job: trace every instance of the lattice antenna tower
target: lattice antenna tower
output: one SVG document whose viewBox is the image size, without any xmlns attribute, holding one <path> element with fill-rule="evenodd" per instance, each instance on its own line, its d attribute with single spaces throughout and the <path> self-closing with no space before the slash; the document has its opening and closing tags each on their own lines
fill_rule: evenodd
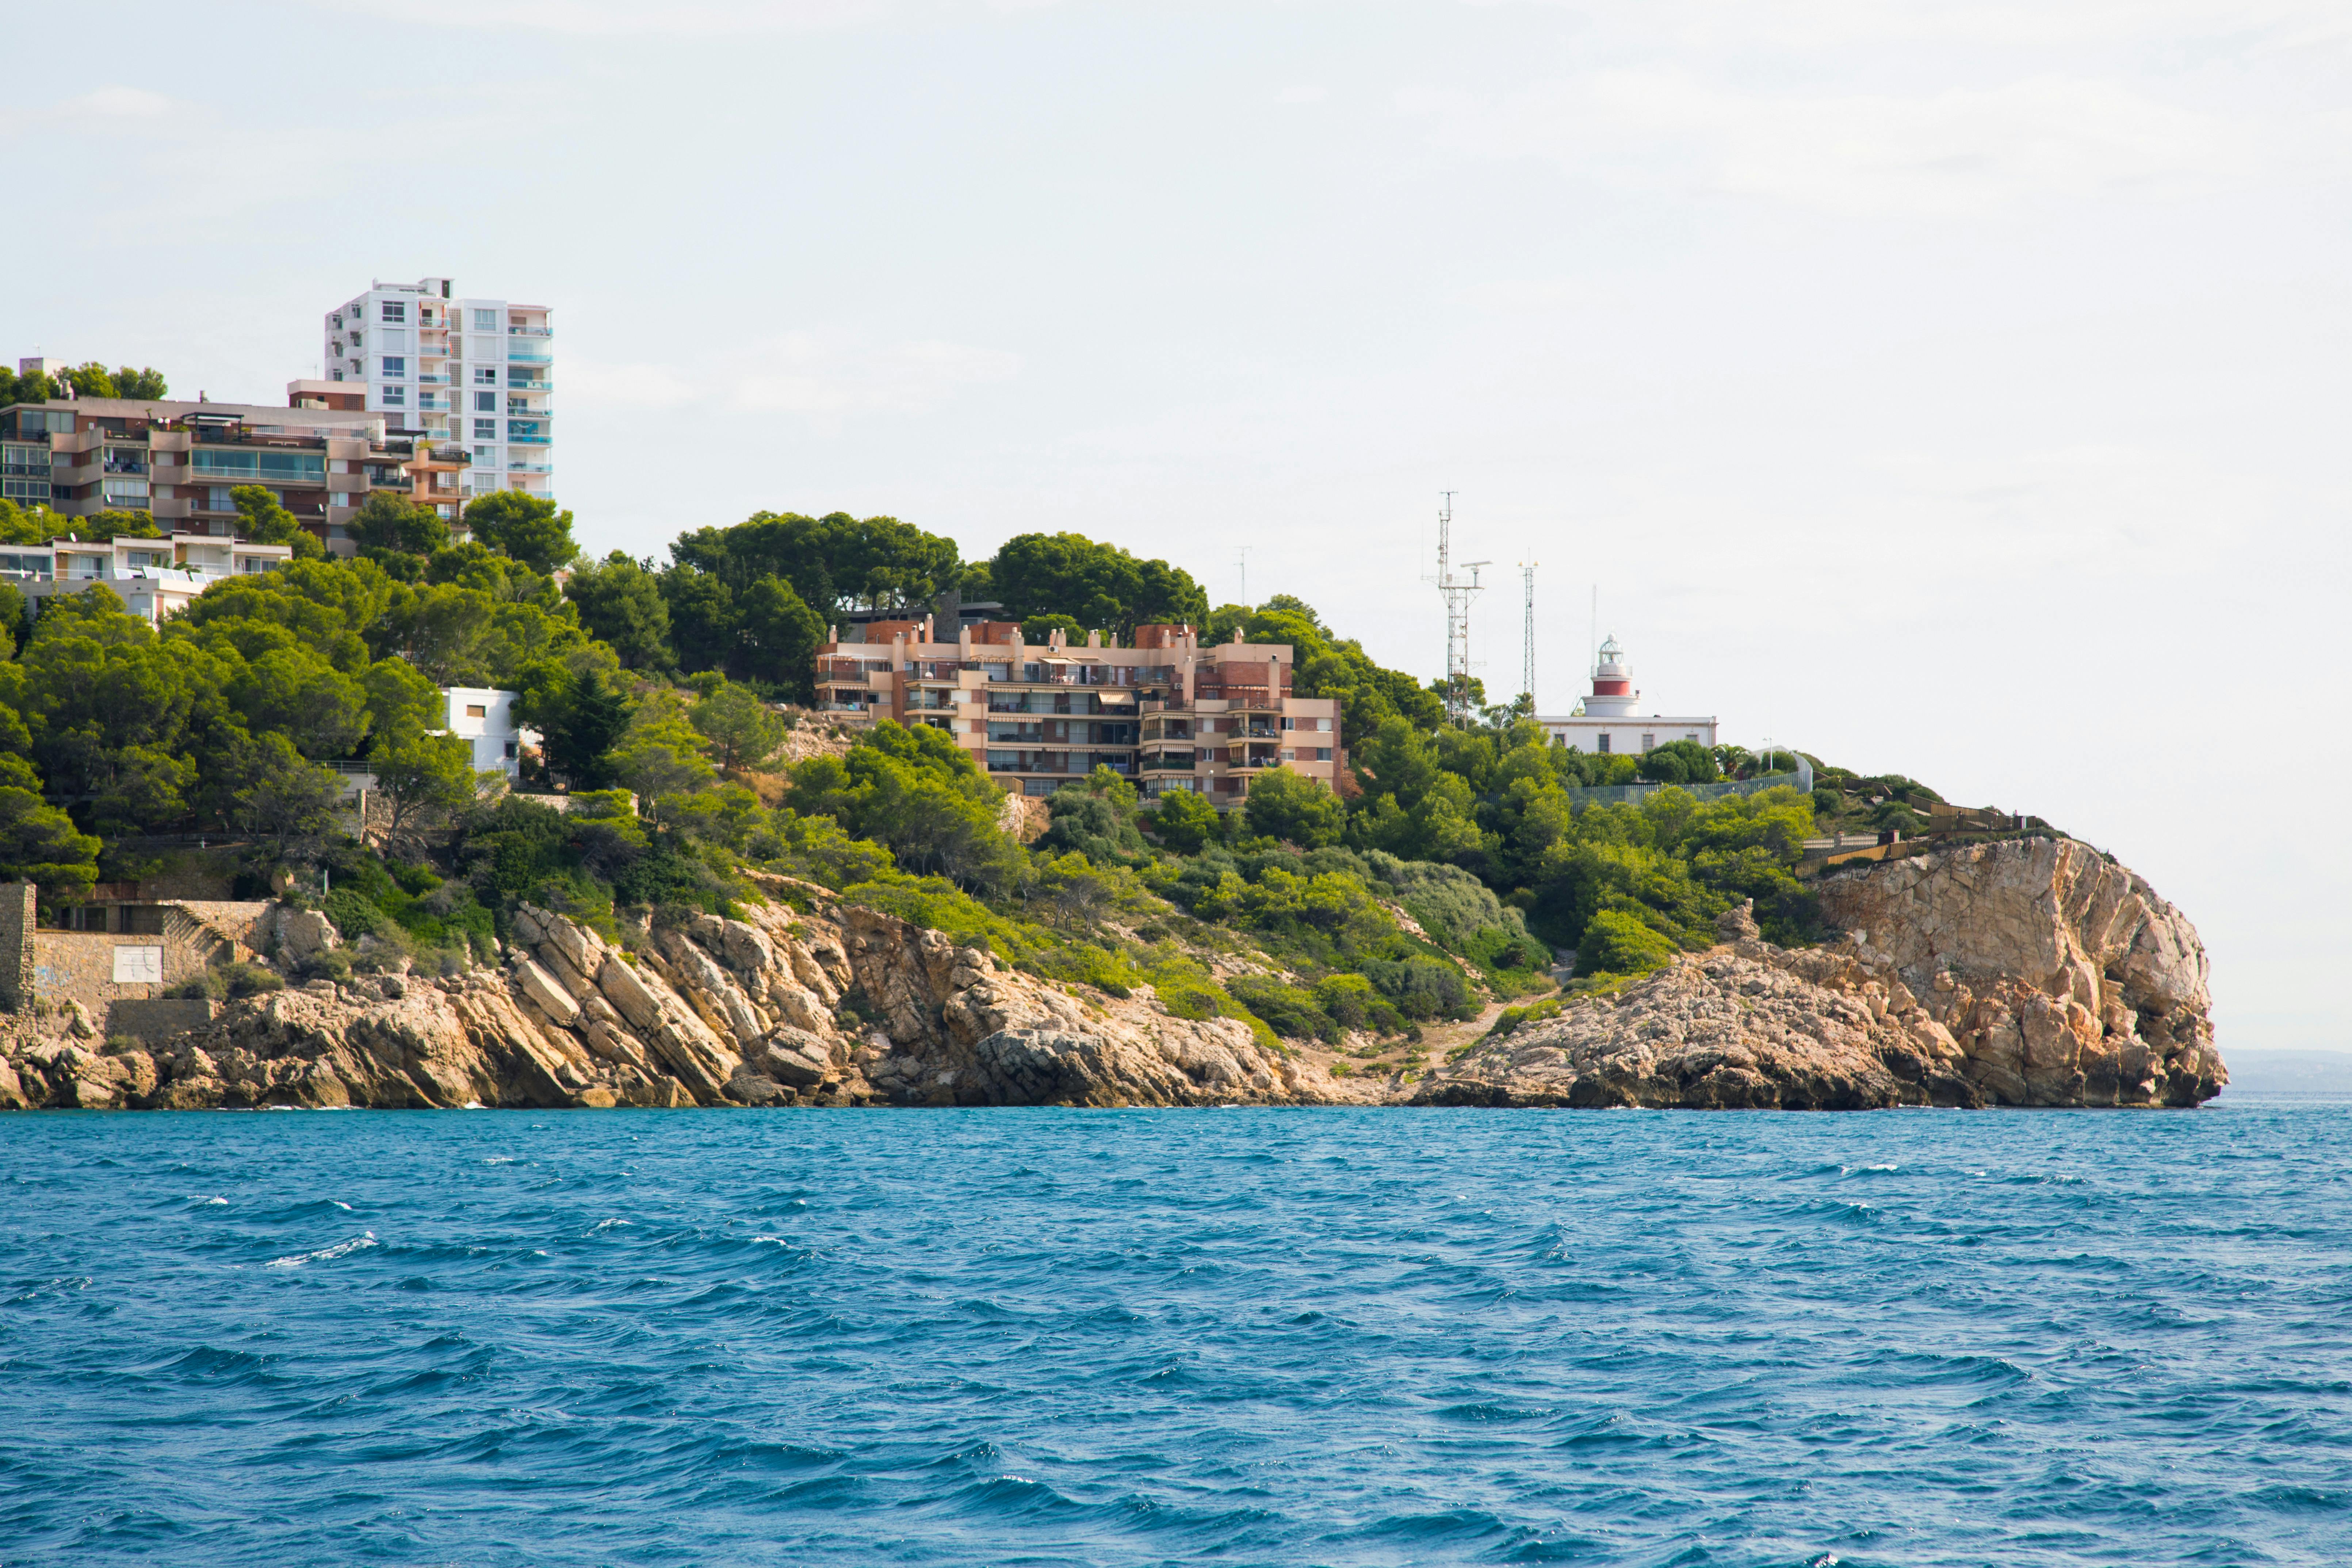
<svg viewBox="0 0 2352 1568">
<path fill-rule="evenodd" d="M 1530 717 L 1536 708 L 1536 637 L 1535 574 L 1539 563 L 1525 562 L 1518 564 L 1523 581 L 1523 663 L 1522 693 L 1528 700 Z"/>
<path fill-rule="evenodd" d="M 1482 589 L 1477 578 L 1478 568 L 1492 563 L 1484 561 L 1463 563 L 1469 575 L 1466 579 L 1454 575 L 1450 554 L 1453 491 L 1446 491 L 1440 512 L 1436 584 L 1444 604 L 1446 621 L 1446 665 L 1444 702 L 1448 722 L 1460 727 L 1470 722 L 1469 615 L 1471 602 Z"/>
</svg>

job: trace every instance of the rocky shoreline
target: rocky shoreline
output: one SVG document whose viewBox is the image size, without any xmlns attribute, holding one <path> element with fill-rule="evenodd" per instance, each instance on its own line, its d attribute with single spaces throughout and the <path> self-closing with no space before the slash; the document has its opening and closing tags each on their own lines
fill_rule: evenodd
<svg viewBox="0 0 2352 1568">
<path fill-rule="evenodd" d="M 2212 1042 L 2205 954 L 2189 921 L 2129 872 L 2073 840 L 1979 844 L 1833 876 L 1822 892 L 1826 921 L 1846 934 L 1821 949 L 1788 950 L 1763 942 L 1745 910 L 1722 917 L 1722 942 L 1626 987 L 1382 1081 L 1336 1074 L 1330 1051 L 1264 1046 L 1241 1021 L 1174 1017 L 1145 989 L 1123 998 L 1006 970 L 990 953 L 803 884 L 767 879 L 772 901 L 728 918 L 638 929 L 625 949 L 564 917 L 526 907 L 503 969 L 455 977 L 326 980 L 231 1005 L 207 1025 L 151 1047 L 101 1040 L 78 1013 L 54 1012 L 5 1041 L 0 1104 L 15 1108 L 466 1107 L 1419 1105 L 1864 1109 L 1889 1106 L 2192 1106 L 2218 1093 L 2228 1076 Z"/>
</svg>

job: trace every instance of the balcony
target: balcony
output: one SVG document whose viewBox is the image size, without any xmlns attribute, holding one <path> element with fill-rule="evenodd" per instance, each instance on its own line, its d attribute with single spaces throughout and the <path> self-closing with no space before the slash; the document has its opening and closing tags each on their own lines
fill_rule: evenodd
<svg viewBox="0 0 2352 1568">
<path fill-rule="evenodd" d="M 446 386 L 451 384 L 451 378 L 445 374 L 437 375 L 430 374 L 422 374 L 416 378 L 420 385 L 436 385 Z"/>
<path fill-rule="evenodd" d="M 551 437 L 543 435 L 532 436 L 509 435 L 507 438 L 508 445 L 542 446 L 551 446 Z"/>
<path fill-rule="evenodd" d="M 530 475 L 551 475 L 552 464 L 513 462 L 506 464 L 509 472 Z"/>
<path fill-rule="evenodd" d="M 552 338 L 552 330 L 549 328 L 534 328 L 510 325 L 507 330 L 510 337 L 538 338 L 542 339 Z"/>
<path fill-rule="evenodd" d="M 551 353 L 539 350 L 510 346 L 507 355 L 508 361 L 512 363 L 551 364 L 552 361 Z"/>
</svg>

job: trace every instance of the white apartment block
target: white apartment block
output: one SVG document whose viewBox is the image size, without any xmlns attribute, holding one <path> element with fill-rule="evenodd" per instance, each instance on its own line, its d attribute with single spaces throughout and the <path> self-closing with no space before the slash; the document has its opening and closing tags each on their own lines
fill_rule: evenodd
<svg viewBox="0 0 2352 1568">
<path fill-rule="evenodd" d="M 324 393 L 330 408 L 353 394 L 364 399 L 352 405 L 384 414 L 388 426 L 412 437 L 467 447 L 472 456 L 465 480 L 467 495 L 509 489 L 552 499 L 551 325 L 549 307 L 500 300 L 455 297 L 451 279 L 428 277 L 415 284 L 374 284 L 368 291 L 327 312 L 323 323 L 324 382 L 297 384 Z"/>
<path fill-rule="evenodd" d="M 225 534 L 175 532 L 168 537 L 78 542 L 69 535 L 36 544 L 0 544 L 0 582 L 10 583 L 37 605 L 52 595 L 79 594 L 102 583 L 115 592 L 130 613 L 156 625 L 185 609 L 205 589 L 224 578 L 280 569 L 293 557 L 292 545 L 258 543 Z"/>
<path fill-rule="evenodd" d="M 510 782 L 518 775 L 522 751 L 538 749 L 542 742 L 539 731 L 523 726 L 516 717 L 519 692 L 494 689 L 447 688 L 442 693 L 446 704 L 445 732 L 467 741 L 472 752 L 472 766 L 476 772 L 502 771 Z"/>
</svg>

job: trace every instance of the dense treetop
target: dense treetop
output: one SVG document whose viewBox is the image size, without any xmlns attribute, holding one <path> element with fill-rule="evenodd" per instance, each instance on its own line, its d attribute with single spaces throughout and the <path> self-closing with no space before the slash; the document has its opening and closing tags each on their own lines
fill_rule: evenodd
<svg viewBox="0 0 2352 1568">
<path fill-rule="evenodd" d="M 146 864 L 162 835 L 229 833 L 270 864 L 338 863 L 343 921 L 382 921 L 386 938 L 476 954 L 523 898 L 607 924 L 621 907 L 720 909 L 751 893 L 744 868 L 780 869 L 997 947 L 1007 960 L 1110 990 L 1145 984 L 1192 1017 L 1224 1011 L 1280 1036 L 1396 1029 L 1541 988 L 1558 946 L 1598 985 L 1712 940 L 1714 915 L 1751 896 L 1769 933 L 1798 940 L 1810 931 L 1811 898 L 1792 873 L 1817 808 L 1848 810 L 1846 795 L 1769 792 L 1706 801 L 1679 787 L 1793 767 L 1793 761 L 1676 742 L 1636 760 L 1564 750 L 1508 703 L 1469 730 L 1445 729 L 1431 689 L 1375 661 L 1298 597 L 1214 608 L 1182 570 L 1070 533 L 1020 535 L 985 562 L 964 563 L 952 542 L 889 518 L 774 513 L 679 535 L 666 560 L 578 557 L 570 513 L 519 494 L 478 498 L 464 514 L 464 543 L 447 521 L 386 493 L 371 497 L 353 525 L 358 559 L 328 558 L 264 489 L 236 492 L 253 534 L 289 539 L 303 555 L 280 572 L 220 582 L 158 631 L 128 614 L 106 586 L 53 598 L 37 619 L 16 590 L 1 588 L 0 876 L 33 878 L 53 901 Z M 1053 796 L 1047 832 L 1027 847 L 1008 834 L 1002 791 L 943 731 L 880 723 L 842 754 L 774 763 L 793 722 L 774 703 L 804 700 L 827 617 L 852 608 L 917 611 L 950 587 L 1035 626 L 1124 632 L 1155 620 L 1294 646 L 1298 693 L 1340 697 L 1357 791 L 1344 799 L 1283 768 L 1258 776 L 1245 809 L 1223 815 L 1192 794 L 1143 805 L 1132 784 L 1102 770 Z M 545 742 L 526 779 L 573 791 L 568 814 L 507 797 L 473 774 L 466 744 L 441 735 L 445 686 L 506 687 Z M 436 862 L 379 863 L 340 841 L 336 810 L 348 759 L 375 776 L 394 837 Z M 1219 978 L 1196 959 L 1217 930 L 1242 933 L 1286 974 Z M 1634 805 L 1589 805 L 1572 792 L 1643 777 L 1667 785 Z M 1924 811 L 1924 790 L 1873 780 L 1872 813 Z M 1104 921 L 1192 934 L 1097 942 Z M 0 535 L 58 521 L 6 509 Z M 122 533 L 152 529 L 142 513 L 96 521 Z"/>
</svg>

